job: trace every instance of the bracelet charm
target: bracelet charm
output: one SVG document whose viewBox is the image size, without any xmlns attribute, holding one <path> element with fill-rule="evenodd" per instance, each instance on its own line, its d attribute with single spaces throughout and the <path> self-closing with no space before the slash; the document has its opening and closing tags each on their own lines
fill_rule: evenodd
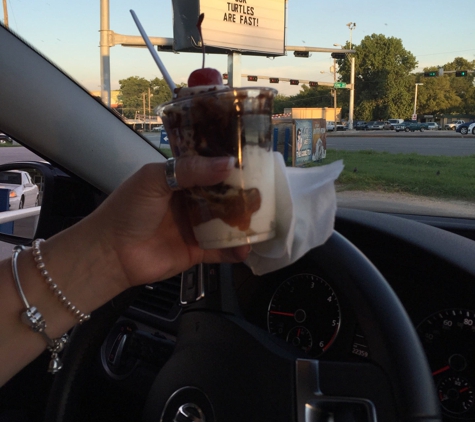
<svg viewBox="0 0 475 422">
<path fill-rule="evenodd" d="M 58 355 L 64 348 L 69 338 L 67 334 L 62 335 L 60 338 L 52 339 L 45 333 L 46 323 L 42 315 L 35 306 L 30 306 L 30 305 L 24 293 L 20 283 L 17 265 L 18 256 L 25 247 L 21 245 L 17 245 L 14 249 L 12 260 L 12 270 L 15 286 L 26 309 L 21 313 L 20 318 L 22 322 L 26 325 L 34 332 L 40 334 L 43 338 L 47 345 L 47 349 L 51 352 L 51 356 L 49 364 L 48 371 L 53 374 L 57 373 L 63 366 L 62 362 Z"/>
<path fill-rule="evenodd" d="M 46 323 L 40 312 L 38 311 L 36 307 L 32 306 L 32 307 L 26 309 L 21 315 L 21 321 L 26 325 L 30 327 L 32 331 L 40 333 L 44 331 L 46 327 Z"/>
</svg>

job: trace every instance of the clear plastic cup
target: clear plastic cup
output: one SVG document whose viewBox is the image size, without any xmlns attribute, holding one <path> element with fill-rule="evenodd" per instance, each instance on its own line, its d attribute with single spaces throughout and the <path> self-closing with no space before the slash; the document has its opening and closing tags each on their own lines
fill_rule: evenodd
<svg viewBox="0 0 475 422">
<path fill-rule="evenodd" d="M 169 139 L 173 157 L 199 155 L 211 157 L 234 156 L 236 160 L 235 167 L 227 179 L 218 185 L 207 187 L 196 187 L 186 190 L 186 200 L 189 215 L 196 239 L 202 249 L 225 248 L 264 241 L 275 237 L 275 203 L 274 158 L 272 143 L 272 114 L 273 100 L 277 91 L 270 88 L 235 88 L 194 94 L 175 99 L 160 106 L 157 111 L 161 117 Z"/>
</svg>

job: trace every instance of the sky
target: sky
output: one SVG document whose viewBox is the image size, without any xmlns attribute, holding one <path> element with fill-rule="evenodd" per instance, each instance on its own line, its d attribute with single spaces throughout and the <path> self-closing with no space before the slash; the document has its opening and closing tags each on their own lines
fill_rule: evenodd
<svg viewBox="0 0 475 422">
<path fill-rule="evenodd" d="M 380 34 L 401 39 L 404 47 L 416 57 L 418 64 L 416 71 L 422 71 L 424 67 L 442 65 L 458 57 L 475 61 L 475 26 L 469 16 L 473 15 L 473 0 L 400 0 L 396 1 L 354 0 L 341 0 L 334 2 L 311 0 L 287 0 L 285 44 L 291 46 L 334 48 L 333 44 L 344 44 L 351 39 L 354 44 L 359 44 L 364 37 L 374 34 Z M 99 50 L 100 0 L 7 0 L 8 19 L 9 27 L 20 35 L 90 91 L 100 90 L 100 61 Z M 173 38 L 172 0 L 110 0 L 110 29 L 117 33 L 127 35 L 139 35 L 129 11 L 134 10 L 149 36 Z M 286 56 L 273 58 L 241 56 L 241 69 L 243 74 L 264 75 L 283 78 L 332 82 L 333 74 L 330 70 L 333 61 L 329 53 L 312 53 L 310 58 L 295 58 L 290 51 Z M 162 76 L 147 49 L 116 46 L 111 49 L 111 89 L 119 89 L 119 79 L 137 76 L 150 80 Z M 186 83 L 189 73 L 201 66 L 202 55 L 192 53 L 163 53 L 159 54 L 175 83 Z M 207 54 L 205 66 L 217 68 L 221 73 L 227 73 L 227 55 Z M 272 86 L 284 95 L 295 95 L 300 91 L 299 86 L 291 86 L 287 81 L 272 85 L 260 80 L 255 85 Z M 258 5 L 260 0 L 218 0 L 226 2 L 244 2 L 251 5 Z M 350 21 L 356 24 L 352 32 L 347 25 Z M 242 86 L 253 84 L 243 80 Z M 4 22 L 4 15 L 0 12 L 0 19 Z"/>
</svg>

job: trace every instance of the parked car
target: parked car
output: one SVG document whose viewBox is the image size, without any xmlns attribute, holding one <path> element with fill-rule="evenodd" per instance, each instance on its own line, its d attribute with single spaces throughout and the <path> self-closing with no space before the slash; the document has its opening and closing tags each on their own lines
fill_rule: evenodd
<svg viewBox="0 0 475 422">
<path fill-rule="evenodd" d="M 40 205 L 39 204 L 39 190 L 37 185 L 33 183 L 28 172 L 16 170 L 0 171 L 0 189 L 7 189 L 10 191 L 9 196 L 9 210 L 16 210 Z"/>
<path fill-rule="evenodd" d="M 380 121 L 369 121 L 365 126 L 365 130 L 383 130 L 384 128 L 384 122 Z"/>
<path fill-rule="evenodd" d="M 459 124 L 456 129 L 456 132 L 460 133 L 464 135 L 468 133 L 468 127 L 474 122 L 472 121 L 470 122 L 466 122 L 462 124 Z"/>
<path fill-rule="evenodd" d="M 456 130 L 458 126 L 465 123 L 465 121 L 463 120 L 456 120 L 458 121 L 452 122 L 445 124 L 445 129 L 448 130 Z"/>
<path fill-rule="evenodd" d="M 404 122 L 404 119 L 388 119 L 388 122 L 392 125 L 394 125 L 399 124 Z"/>
<path fill-rule="evenodd" d="M 440 129 L 438 123 L 434 122 L 427 122 L 426 125 L 427 125 L 427 129 L 430 130 L 438 130 Z"/>
<path fill-rule="evenodd" d="M 152 129 L 153 132 L 158 132 L 163 130 L 164 129 L 163 125 L 157 125 L 159 126 L 154 126 Z"/>
<path fill-rule="evenodd" d="M 467 133 L 470 134 L 470 133 L 475 135 L 475 123 L 471 123 L 468 127 L 467 129 Z"/>
<path fill-rule="evenodd" d="M 418 131 L 422 132 L 428 128 L 426 123 L 422 123 L 413 121 L 405 121 L 404 123 L 398 124 L 394 126 L 394 130 L 397 132 L 403 131 L 407 132 L 411 132 Z"/>
<path fill-rule="evenodd" d="M 364 130 L 367 122 L 365 121 L 359 120 L 354 123 L 354 129 L 357 130 Z"/>
<path fill-rule="evenodd" d="M 46 372 L 51 354 L 44 353 L 1 388 L 0 415 L 5 421 L 108 421 L 247 421 L 295 422 L 320 420 L 406 422 L 471 422 L 475 421 L 474 390 L 475 262 L 474 219 L 458 217 L 429 201 L 424 213 L 414 206 L 411 212 L 400 211 L 402 206 L 412 206 L 412 200 L 398 199 L 398 208 L 376 209 L 374 204 L 358 210 L 358 202 L 365 197 L 356 193 L 353 205 L 339 206 L 327 242 L 306 252 L 300 248 L 309 239 L 304 227 L 318 214 L 327 212 L 325 203 L 311 203 L 315 213 L 288 223 L 301 228 L 301 236 L 289 240 L 296 261 L 265 275 L 255 275 L 246 263 L 201 264 L 141 287 L 132 288 L 94 312 L 90 320 L 70 331 L 70 341 L 60 353 L 64 366 L 55 376 Z M 25 147 L 48 159 L 50 164 L 34 163 L 45 173 L 44 203 L 35 236 L 49 238 L 87 217 L 126 179 L 149 163 L 166 163 L 166 157 L 140 134 L 135 132 L 58 68 L 0 24 L 0 82 L 2 107 L 0 125 Z M 152 272 L 154 267 L 171 268 L 163 255 L 143 256 L 134 246 L 124 259 Z M 302 176 L 276 213 L 293 214 L 293 192 L 307 192 L 316 181 Z M 48 25 L 36 16 L 42 8 L 36 5 L 30 12 L 55 35 L 61 29 L 69 33 L 78 15 L 64 12 L 59 25 Z M 177 213 L 169 212 L 167 222 L 180 217 L 180 192 L 166 191 L 163 201 L 172 196 Z M 17 325 L 2 321 L 7 331 L 18 330 L 20 339 L 34 334 L 20 324 L 19 315 Z M 148 234 L 144 220 L 141 235 L 152 244 L 165 224 Z M 10 244 L 31 244 L 31 239 L 19 239 L 3 234 L 0 239 Z M 60 303 L 48 313 L 49 321 L 62 321 Z M 364 161 L 349 171 L 356 178 L 366 171 Z M 87 64 L 81 55 L 67 57 L 78 64 L 78 73 Z M 54 8 L 38 2 L 47 12 L 76 2 L 56 2 Z M 394 174 L 395 183 L 408 172 L 399 163 Z M 130 229 L 119 205 L 116 218 L 124 223 L 124 233 Z M 90 41 L 79 36 L 82 25 L 73 26 L 78 44 Z M 81 284 L 72 286 L 74 299 L 81 298 Z M 284 242 L 276 242 L 277 248 L 262 248 L 279 255 Z M 142 189 L 159 186 L 154 176 Z M 51 273 L 59 287 L 69 283 Z M 440 176 L 431 177 L 443 186 L 444 166 Z M 19 344 L 18 355 L 33 352 Z M 16 358 L 12 355 L 0 365 L 9 366 Z M 157 219 L 155 207 L 149 212 L 149 220 Z M 308 170 L 288 168 L 288 175 Z M 90 255 L 103 246 L 100 242 L 90 249 Z M 140 2 L 128 1 L 129 7 L 140 8 Z M 92 269 L 83 278 L 99 276 Z M 467 174 L 462 181 L 468 185 L 473 182 Z M 45 255 L 46 266 L 56 257 Z M 2 302 L 8 310 L 10 302 L 2 296 Z M 50 297 L 47 290 L 40 305 Z M 67 251 L 75 254 L 74 243 Z"/>
<path fill-rule="evenodd" d="M 392 124 L 388 121 L 385 121 L 383 124 L 383 129 L 386 130 L 392 130 L 393 128 Z"/>
<path fill-rule="evenodd" d="M 336 122 L 327 120 L 326 123 L 326 128 L 327 132 L 335 131 L 335 123 Z"/>
<path fill-rule="evenodd" d="M 347 129 L 347 125 L 345 124 L 338 123 L 336 127 L 336 131 L 346 131 Z"/>
<path fill-rule="evenodd" d="M 12 143 L 12 139 L 7 135 L 4 133 L 0 132 L 0 143 Z"/>
</svg>

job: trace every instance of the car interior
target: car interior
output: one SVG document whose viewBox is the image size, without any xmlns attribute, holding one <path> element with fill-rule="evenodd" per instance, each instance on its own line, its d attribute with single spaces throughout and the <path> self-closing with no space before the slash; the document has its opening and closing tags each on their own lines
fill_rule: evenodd
<svg viewBox="0 0 475 422">
<path fill-rule="evenodd" d="M 385 213 L 349 208 L 338 208 L 333 233 L 324 245 L 314 248 L 290 266 L 262 276 L 255 275 L 245 264 L 202 264 L 170 279 L 127 291 L 93 313 L 91 320 L 72 329 L 70 343 L 63 353 L 64 368 L 54 376 L 45 371 L 48 355 L 42 355 L 6 384 L 0 391 L 0 421 L 276 421 L 475 421 L 475 219 Z M 29 169 L 42 173 L 43 184 L 41 208 L 34 237 L 47 238 L 80 220 L 94 210 L 119 184 L 145 164 L 166 159 L 149 140 L 126 125 L 118 117 L 52 63 L 4 27 L 0 25 L 0 83 L 3 106 L 0 113 L 0 130 L 45 160 L 0 165 L 0 170 Z M 1 242 L 29 245 L 33 238 L 1 233 Z"/>
</svg>

